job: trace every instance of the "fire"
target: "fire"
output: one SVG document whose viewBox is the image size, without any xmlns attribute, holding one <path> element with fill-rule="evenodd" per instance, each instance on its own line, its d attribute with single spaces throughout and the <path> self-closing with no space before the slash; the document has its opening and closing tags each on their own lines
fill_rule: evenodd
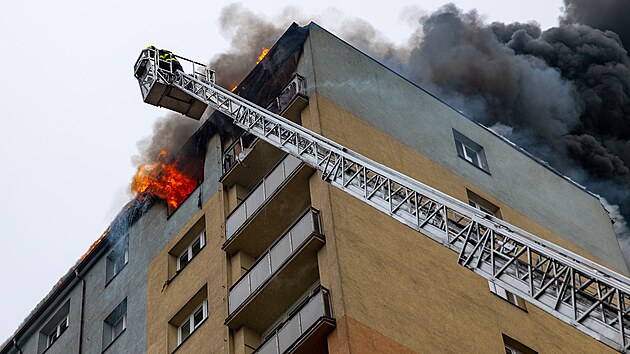
<svg viewBox="0 0 630 354">
<path fill-rule="evenodd" d="M 259 54 L 258 59 L 256 63 L 257 64 L 259 64 L 262 59 L 268 54 L 269 50 L 268 48 L 263 48 L 260 55 Z"/>
<path fill-rule="evenodd" d="M 233 88 L 229 91 L 233 92 L 237 89 L 238 85 L 237 85 L 233 86 Z"/>
<path fill-rule="evenodd" d="M 176 208 L 190 195 L 197 185 L 197 181 L 178 170 L 175 163 L 158 162 L 153 164 L 144 164 L 139 167 L 133 179 L 131 190 L 137 198 L 142 193 L 147 193 L 156 197 L 166 200 L 170 207 Z M 167 152 L 162 150 L 160 154 L 160 159 L 165 159 Z"/>
<path fill-rule="evenodd" d="M 111 229 L 111 225 L 90 247 L 86 253 L 81 257 L 81 261 L 82 261 L 96 248 L 110 231 Z"/>
</svg>

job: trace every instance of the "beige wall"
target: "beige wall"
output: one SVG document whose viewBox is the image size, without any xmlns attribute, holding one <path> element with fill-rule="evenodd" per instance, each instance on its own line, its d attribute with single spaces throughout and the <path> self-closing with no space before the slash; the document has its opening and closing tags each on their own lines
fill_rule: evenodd
<svg viewBox="0 0 630 354">
<path fill-rule="evenodd" d="M 608 347 L 530 304 L 527 312 L 490 293 L 486 280 L 457 264 L 457 254 L 449 250 L 358 200 L 312 177 L 311 188 L 313 206 L 321 211 L 327 244 L 320 252 L 320 272 L 323 285 L 331 289 L 338 327 L 329 338 L 330 351 L 336 353 L 392 352 L 394 346 L 398 352 L 460 352 L 503 353 L 502 332 L 540 352 L 615 352 Z M 562 246 L 593 259 L 589 254 L 514 211 L 499 200 L 490 197 L 483 191 L 458 177 L 365 122 L 343 110 L 325 98 L 312 96 L 309 108 L 302 117 L 304 125 L 343 145 L 464 201 L 467 188 L 500 207 L 505 220 Z"/>
<path fill-rule="evenodd" d="M 208 296 L 208 319 L 177 349 L 177 353 L 228 353 L 228 330 L 223 324 L 227 313 L 226 298 L 226 255 L 221 249 L 224 239 L 223 225 L 224 221 L 222 196 L 220 192 L 212 196 L 204 206 L 190 221 L 150 263 L 148 267 L 147 316 L 147 353 L 171 353 L 177 345 L 176 329 L 168 323 L 205 284 Z M 179 274 L 174 277 L 167 286 L 164 286 L 169 274 L 169 252 L 187 232 L 200 218 L 205 218 L 206 230 L 206 245 Z"/>
<path fill-rule="evenodd" d="M 457 264 L 456 254 L 354 198 L 321 181 L 318 173 L 310 177 L 310 193 L 313 207 L 320 210 L 326 245 L 318 252 L 321 284 L 330 289 L 337 326 L 328 339 L 330 353 L 336 353 L 479 352 L 502 352 L 502 332 L 540 352 L 600 352 L 613 350 L 529 304 L 527 313 L 489 292 L 486 280 Z M 175 328 L 168 323 L 205 285 L 208 296 L 209 318 L 177 349 L 178 353 L 222 353 L 247 351 L 239 332 L 231 336 L 225 326 L 227 287 L 245 270 L 238 268 L 231 272 L 225 252 L 220 249 L 223 243 L 226 200 L 220 191 L 214 195 L 148 266 L 147 323 L 147 352 L 152 353 L 171 353 L 176 347 Z M 345 111 L 323 97 L 313 95 L 301 118 L 305 126 L 390 167 L 398 170 L 461 200 L 467 201 L 466 188 L 500 207 L 505 220 L 582 255 L 595 259 L 586 252 L 518 213 L 505 204 L 360 119 Z M 181 273 L 164 286 L 169 277 L 169 252 L 201 218 L 206 218 L 206 246 Z"/>
</svg>

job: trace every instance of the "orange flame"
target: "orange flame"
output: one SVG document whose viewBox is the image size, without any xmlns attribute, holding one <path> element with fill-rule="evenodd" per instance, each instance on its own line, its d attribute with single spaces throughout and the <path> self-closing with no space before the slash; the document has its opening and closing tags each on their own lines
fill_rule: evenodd
<svg viewBox="0 0 630 354">
<path fill-rule="evenodd" d="M 269 50 L 268 48 L 263 48 L 260 55 L 259 54 L 258 59 L 256 63 L 257 64 L 259 64 L 267 54 L 268 54 Z"/>
<path fill-rule="evenodd" d="M 238 85 L 237 85 L 233 86 L 233 88 L 229 91 L 233 92 L 237 89 Z"/>
<path fill-rule="evenodd" d="M 171 208 L 177 208 L 190 194 L 197 187 L 197 182 L 177 169 L 175 163 L 158 162 L 153 164 L 144 164 L 139 166 L 133 180 L 131 190 L 137 198 L 142 193 L 147 193 L 159 198 L 165 199 Z M 160 151 L 160 158 L 164 159 L 166 155 L 166 151 Z"/>
<path fill-rule="evenodd" d="M 82 261 L 96 248 L 110 231 L 111 229 L 111 225 L 90 247 L 86 253 L 81 257 L 81 261 Z"/>
</svg>

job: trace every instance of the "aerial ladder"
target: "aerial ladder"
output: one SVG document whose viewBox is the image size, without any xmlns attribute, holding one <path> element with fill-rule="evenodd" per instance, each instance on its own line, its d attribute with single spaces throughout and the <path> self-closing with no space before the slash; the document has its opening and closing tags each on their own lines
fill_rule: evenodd
<svg viewBox="0 0 630 354">
<path fill-rule="evenodd" d="M 215 84 L 215 73 L 204 65 L 179 56 L 174 56 L 191 69 L 189 73 L 174 69 L 161 62 L 155 50 L 143 49 L 135 65 L 134 73 L 139 82 L 143 98 L 146 103 L 171 109 L 198 120 L 207 106 L 223 113 L 242 129 L 293 156 L 320 172 L 323 180 L 375 208 L 458 254 L 456 262 L 501 287 L 620 352 L 627 353 L 630 346 L 630 282 L 629 278 L 495 217 L 357 153 L 307 129 L 283 117 L 258 106 Z"/>
</svg>

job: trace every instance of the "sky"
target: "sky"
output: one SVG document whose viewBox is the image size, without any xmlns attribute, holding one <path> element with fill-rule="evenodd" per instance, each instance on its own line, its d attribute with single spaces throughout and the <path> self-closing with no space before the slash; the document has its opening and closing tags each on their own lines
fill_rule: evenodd
<svg viewBox="0 0 630 354">
<path fill-rule="evenodd" d="M 0 69 L 0 153 L 3 157 L 0 166 L 1 203 L 0 208 L 0 289 L 0 315 L 0 343 L 8 338 L 28 314 L 107 227 L 119 210 L 130 199 L 129 186 L 135 170 L 130 158 L 137 153 L 136 142 L 151 134 L 153 122 L 168 111 L 142 103 L 137 82 L 133 76 L 133 66 L 141 49 L 152 44 L 197 61 L 206 62 L 227 48 L 229 41 L 220 32 L 217 22 L 221 7 L 230 4 L 205 1 L 168 1 L 136 2 L 117 0 L 97 2 L 59 0 L 53 1 L 22 0 L 5 3 L 0 14 Z M 318 23 L 334 33 L 341 13 L 346 18 L 358 17 L 367 21 L 393 42 L 404 43 L 412 29 L 405 19 L 411 14 L 432 12 L 446 2 L 437 0 L 376 2 L 319 0 L 315 2 L 300 2 L 297 8 L 303 15 L 319 18 Z M 466 11 L 475 8 L 489 21 L 536 21 L 546 28 L 557 25 L 562 0 L 455 0 L 455 4 Z M 285 7 L 299 3 L 286 1 L 243 1 L 243 6 L 268 18 L 277 17 Z"/>
</svg>

